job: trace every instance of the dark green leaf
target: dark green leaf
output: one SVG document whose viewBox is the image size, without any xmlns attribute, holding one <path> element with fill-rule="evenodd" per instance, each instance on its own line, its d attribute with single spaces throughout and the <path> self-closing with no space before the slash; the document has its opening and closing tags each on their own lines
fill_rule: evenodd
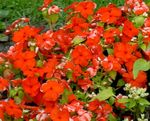
<svg viewBox="0 0 150 121">
<path fill-rule="evenodd" d="M 117 86 L 120 87 L 125 85 L 125 83 L 123 79 L 119 79 L 117 83 Z"/>
<path fill-rule="evenodd" d="M 66 89 L 65 88 L 63 95 L 62 93 L 62 97 L 60 101 L 61 104 L 65 104 L 68 103 L 68 97 L 71 93 L 72 95 L 72 92 Z"/>
<path fill-rule="evenodd" d="M 6 24 L 5 23 L 0 21 L 0 30 L 5 30 L 6 28 Z"/>
<path fill-rule="evenodd" d="M 111 121 L 117 121 L 117 118 L 115 117 L 111 114 L 109 114 L 108 120 Z"/>
<path fill-rule="evenodd" d="M 115 71 L 111 71 L 110 70 L 109 75 L 114 81 L 116 78 L 117 72 Z"/>
<path fill-rule="evenodd" d="M 7 42 L 9 38 L 7 38 L 9 37 L 3 34 L 0 34 L 0 42 Z"/>
<path fill-rule="evenodd" d="M 115 100 L 115 98 L 114 97 L 110 97 L 109 100 L 109 104 L 112 105 L 114 104 Z"/>
</svg>

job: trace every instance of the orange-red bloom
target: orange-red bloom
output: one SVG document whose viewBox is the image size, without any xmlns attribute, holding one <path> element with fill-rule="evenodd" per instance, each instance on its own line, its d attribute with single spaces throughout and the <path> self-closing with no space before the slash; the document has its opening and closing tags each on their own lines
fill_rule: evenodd
<svg viewBox="0 0 150 121">
<path fill-rule="evenodd" d="M 63 93 L 64 89 L 62 85 L 56 81 L 50 80 L 47 81 L 47 82 L 43 84 L 41 88 L 41 92 L 45 93 L 44 94 L 43 99 L 47 101 L 56 101 L 62 93 Z"/>
<path fill-rule="evenodd" d="M 146 87 L 147 80 L 147 76 L 145 72 L 141 71 L 140 71 L 136 79 L 133 79 L 133 75 L 132 72 L 125 73 L 122 75 L 125 81 L 125 82 L 129 83 L 133 86 L 138 87 Z"/>
<path fill-rule="evenodd" d="M 126 62 L 130 61 L 130 59 L 131 59 L 133 55 L 132 54 L 134 51 L 135 46 L 133 45 L 127 44 L 129 43 L 125 43 L 117 42 L 119 43 L 115 43 L 114 48 L 114 55 L 115 57 L 120 59 L 121 61 Z"/>
<path fill-rule="evenodd" d="M 73 62 L 76 64 L 78 64 L 82 66 L 87 66 L 89 62 L 90 59 L 92 59 L 92 55 L 90 50 L 86 47 L 83 45 L 78 45 L 80 46 L 76 46 L 74 50 L 73 50 L 71 54 Z"/>
<path fill-rule="evenodd" d="M 55 106 L 55 107 L 56 108 L 52 109 L 51 114 L 50 116 L 53 121 L 69 121 L 69 115 L 70 117 L 68 110 L 64 109 L 59 109 L 59 108 Z"/>
<path fill-rule="evenodd" d="M 39 33 L 40 29 L 34 27 L 26 26 L 22 27 L 24 28 L 19 29 L 19 30 L 14 32 L 13 35 L 13 36 L 12 40 L 17 43 L 18 42 L 23 42 L 28 41 L 28 40 L 33 38 Z"/>
<path fill-rule="evenodd" d="M 80 2 L 80 3 L 76 5 L 75 10 L 76 12 L 80 12 L 81 15 L 85 18 L 89 17 L 88 16 L 93 14 L 94 10 L 95 7 L 96 9 L 96 4 L 93 2 L 83 1 L 85 2 Z"/>
<path fill-rule="evenodd" d="M 133 23 L 128 20 L 127 19 L 124 23 L 123 31 L 121 32 L 123 32 L 123 36 L 127 37 L 128 38 L 127 41 L 130 41 L 132 38 L 133 37 L 137 35 L 138 35 L 139 30 L 138 29 L 134 27 Z M 123 39 L 121 40 L 126 42 L 126 40 Z"/>
<path fill-rule="evenodd" d="M 9 85 L 8 80 L 4 79 L 5 78 L 0 77 L 0 91 L 4 91 L 8 86 Z"/>
<path fill-rule="evenodd" d="M 119 29 L 115 28 L 111 28 L 107 29 L 104 33 L 103 36 L 105 39 L 105 43 L 107 44 L 111 44 L 115 41 L 115 37 L 120 35 L 120 33 Z"/>
<path fill-rule="evenodd" d="M 4 108 L 5 106 L 5 111 L 8 115 L 18 119 L 19 117 L 20 119 L 22 115 L 22 111 L 18 105 L 16 104 L 15 103 L 13 100 L 9 100 L 9 101 L 5 103 Z"/>
<path fill-rule="evenodd" d="M 120 18 L 122 13 L 121 14 L 121 10 L 114 5 L 112 4 L 111 4 L 106 7 L 102 7 L 97 11 L 96 15 L 96 19 L 101 20 L 101 21 L 109 24 L 114 23 Z"/>
<path fill-rule="evenodd" d="M 46 51 L 50 51 L 55 44 L 55 42 L 53 38 L 52 37 L 52 33 L 44 33 L 40 35 L 38 35 L 36 36 L 37 44 L 37 45 L 40 49 L 44 51 L 45 50 Z"/>
<path fill-rule="evenodd" d="M 15 56 L 14 61 L 13 63 L 15 68 L 19 68 L 24 72 L 34 67 L 35 67 L 36 63 L 35 58 L 34 58 L 36 55 L 36 53 L 32 51 L 24 51 L 26 52 L 19 53 Z"/>
<path fill-rule="evenodd" d="M 27 77 L 29 78 L 25 78 L 22 82 L 22 84 L 24 91 L 32 97 L 36 96 L 38 94 L 40 86 L 40 82 L 39 84 L 38 79 L 37 77 Z"/>
</svg>

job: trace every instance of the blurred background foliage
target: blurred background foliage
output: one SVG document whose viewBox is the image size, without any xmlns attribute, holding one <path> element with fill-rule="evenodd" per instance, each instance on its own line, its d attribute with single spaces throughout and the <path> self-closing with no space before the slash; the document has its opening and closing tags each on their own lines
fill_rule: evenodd
<svg viewBox="0 0 150 121">
<path fill-rule="evenodd" d="M 5 36 L 3 33 L 8 25 L 9 25 L 14 21 L 20 18 L 25 17 L 30 18 L 30 21 L 31 25 L 38 26 L 45 26 L 45 28 L 48 28 L 48 24 L 47 23 L 44 19 L 41 12 L 37 9 L 42 5 L 43 1 L 44 0 L 0 0 L 0 52 L 3 51 L 7 51 L 9 47 L 13 44 L 10 39 L 9 36 Z M 99 8 L 101 6 L 105 6 L 109 4 L 109 3 L 113 3 L 117 5 L 117 6 L 121 6 L 124 4 L 124 0 L 92 0 L 97 4 L 97 8 Z M 82 0 L 53 0 L 53 3 L 51 4 L 54 4 L 58 6 L 63 9 L 64 8 L 69 5 L 73 2 L 78 1 L 84 1 Z M 64 25 L 66 14 L 63 12 L 62 12 L 60 17 L 55 29 L 56 29 Z M 150 0 L 144 0 L 146 3 L 150 5 Z"/>
</svg>

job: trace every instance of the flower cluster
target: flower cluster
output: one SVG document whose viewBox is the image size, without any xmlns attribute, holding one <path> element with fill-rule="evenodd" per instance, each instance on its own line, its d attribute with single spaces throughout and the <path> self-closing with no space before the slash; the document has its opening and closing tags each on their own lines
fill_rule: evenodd
<svg viewBox="0 0 150 121">
<path fill-rule="evenodd" d="M 150 104 L 150 103 L 147 99 L 148 93 L 146 92 L 149 88 L 148 81 L 148 74 L 150 67 L 150 24 L 149 9 L 145 3 L 141 0 L 126 0 L 125 5 L 120 8 L 113 4 L 109 4 L 108 6 L 99 8 L 95 11 L 96 7 L 95 3 L 91 1 L 75 2 L 63 10 L 68 14 L 65 25 L 58 29 L 53 28 L 59 17 L 60 9 L 54 5 L 49 8 L 48 7 L 52 0 L 44 0 L 44 4 L 41 8 L 43 15 L 50 26 L 50 29 L 37 28 L 28 24 L 29 19 L 24 18 L 17 21 L 10 26 L 6 32 L 7 34 L 11 34 L 14 45 L 10 47 L 6 53 L 0 53 L 0 119 L 3 121 L 11 120 L 26 121 L 32 120 L 39 121 L 109 121 L 136 120 L 142 120 L 141 115 L 145 113 L 146 117 L 146 109 Z M 24 21 L 24 24 L 20 23 Z"/>
</svg>

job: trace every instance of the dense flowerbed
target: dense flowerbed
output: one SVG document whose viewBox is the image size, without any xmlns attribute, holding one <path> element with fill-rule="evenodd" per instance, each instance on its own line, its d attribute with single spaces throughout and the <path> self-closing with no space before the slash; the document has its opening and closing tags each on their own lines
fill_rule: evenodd
<svg viewBox="0 0 150 121">
<path fill-rule="evenodd" d="M 59 17 L 61 9 L 54 5 L 52 7 L 50 4 L 53 0 L 44 0 L 44 4 L 40 9 L 45 19 L 49 25 L 50 29 L 39 28 L 29 25 L 29 18 L 22 18 L 16 21 L 6 30 L 5 34 L 9 35 L 14 43 L 6 53 L 0 53 L 0 119 L 3 121 L 132 121 L 148 121 L 149 115 L 148 109 L 150 104 L 148 91 L 150 90 L 148 83 L 150 66 L 150 14 L 148 6 L 141 0 L 126 0 L 124 6 L 120 7 L 116 7 L 114 4 L 110 4 L 106 7 L 96 8 L 96 4 L 90 0 L 79 2 L 75 2 L 63 10 L 68 14 L 65 25 L 57 30 L 55 29 L 55 25 Z"/>
</svg>

